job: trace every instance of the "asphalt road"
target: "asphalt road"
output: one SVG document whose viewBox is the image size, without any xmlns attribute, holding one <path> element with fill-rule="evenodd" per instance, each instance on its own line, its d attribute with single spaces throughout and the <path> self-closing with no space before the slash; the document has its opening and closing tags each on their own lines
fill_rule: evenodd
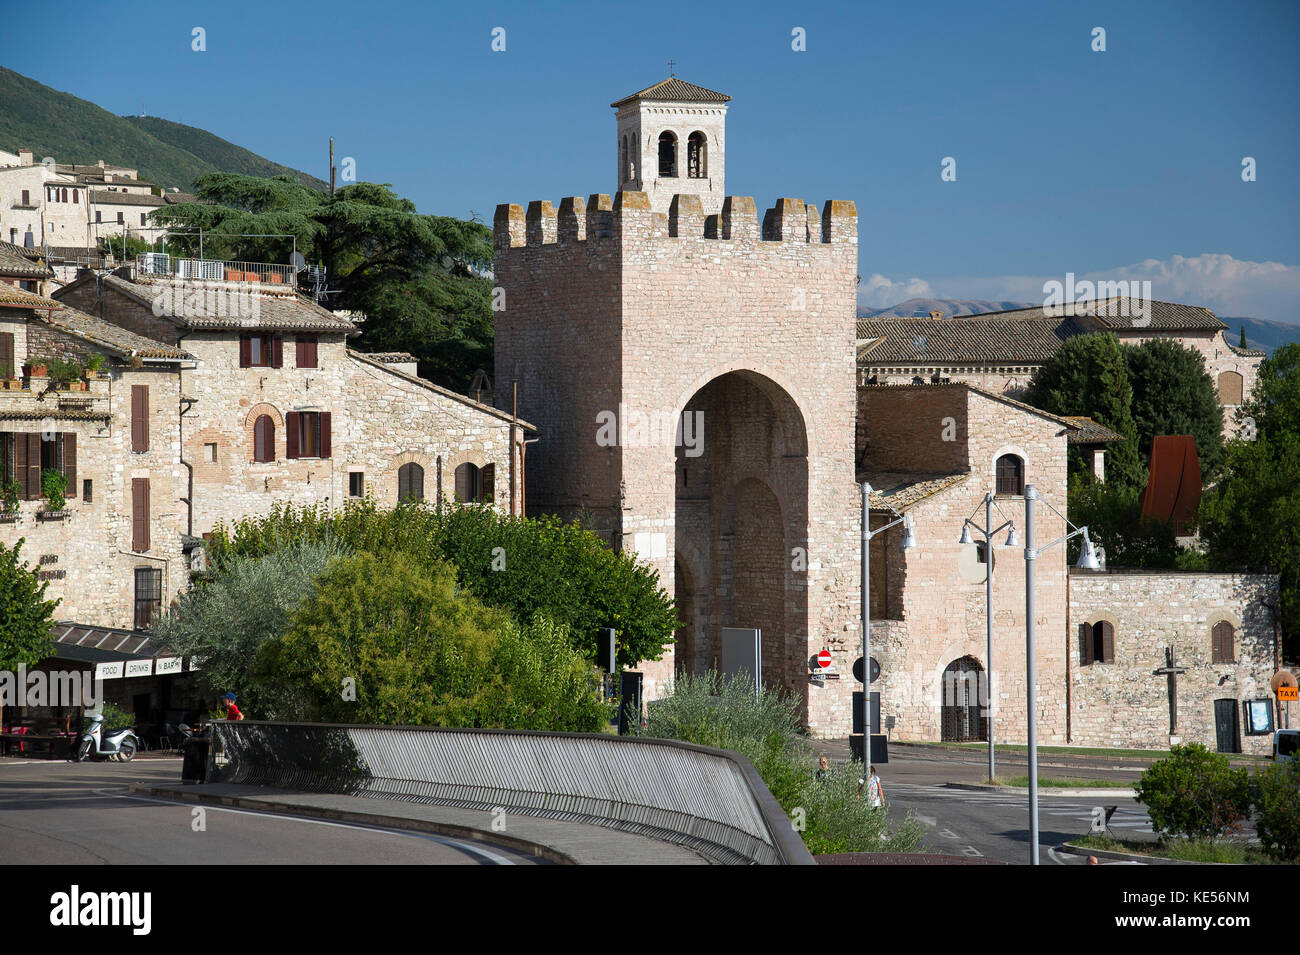
<svg viewBox="0 0 1300 955">
<path fill-rule="evenodd" d="M 883 784 L 891 820 L 901 821 L 909 810 L 928 828 L 924 843 L 929 851 L 1023 864 L 1029 860 L 1029 812 L 1027 795 L 1022 791 L 991 792 L 949 788 L 946 783 L 979 783 L 987 777 L 987 751 L 893 744 L 890 748 L 890 762 L 876 766 Z M 1040 786 L 1039 813 L 1040 861 L 1044 864 L 1086 864 L 1086 858 L 1053 852 L 1055 846 L 1088 833 L 1095 806 L 1118 806 L 1110 822 L 1111 834 L 1119 838 L 1154 839 L 1145 808 L 1131 797 L 1043 795 L 1047 789 Z M 1129 788 L 1138 780 L 1146 761 L 1040 754 L 1039 777 L 1087 778 L 1111 781 L 1116 788 Z M 1026 756 L 1009 751 L 997 755 L 998 778 L 1026 774 Z M 847 758 L 847 742 L 821 744 L 830 758 Z"/>
<path fill-rule="evenodd" d="M 536 863 L 532 857 L 501 848 L 436 835 L 204 806 L 202 831 L 196 831 L 195 807 L 141 797 L 127 791 L 127 784 L 137 781 L 176 781 L 180 774 L 180 759 L 137 760 L 129 764 L 108 762 L 84 764 L 28 759 L 0 759 L 0 863 L 19 864 L 125 865 L 144 864 L 438 864 L 495 865 Z"/>
</svg>

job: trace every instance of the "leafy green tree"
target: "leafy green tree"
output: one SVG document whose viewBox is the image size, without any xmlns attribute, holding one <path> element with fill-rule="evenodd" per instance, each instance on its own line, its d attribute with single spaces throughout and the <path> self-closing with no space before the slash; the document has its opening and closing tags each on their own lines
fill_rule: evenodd
<svg viewBox="0 0 1300 955">
<path fill-rule="evenodd" d="M 255 669 L 261 679 L 282 681 L 303 689 L 311 716 L 322 721 L 441 726 L 596 731 L 605 717 L 591 669 L 552 625 L 539 625 L 535 634 L 523 634 L 505 612 L 490 607 L 458 588 L 454 566 L 441 561 L 427 562 L 397 551 L 380 557 L 364 552 L 340 560 L 323 574 L 315 591 L 296 615 L 288 632 L 264 645 Z"/>
<path fill-rule="evenodd" d="M 308 261 L 325 265 L 331 293 L 326 307 L 363 312 L 366 316 L 356 347 L 371 351 L 407 350 L 418 359 L 421 374 L 445 386 L 465 390 L 477 369 L 492 368 L 491 282 L 485 277 L 492 260 L 492 231 L 481 223 L 418 213 L 413 203 L 380 184 L 358 183 L 339 188 L 333 196 L 311 189 L 285 175 L 269 179 L 230 174 L 210 174 L 197 180 L 196 194 L 203 202 L 168 206 L 153 214 L 160 224 L 195 231 L 202 229 L 206 256 L 249 261 L 287 262 L 294 242 L 286 238 L 242 238 L 241 234 L 287 234 L 296 238 L 297 249 Z M 197 252 L 198 236 L 194 235 L 175 239 L 192 253 Z"/>
<path fill-rule="evenodd" d="M 1098 333 L 1067 339 L 1033 376 L 1026 392 L 1026 401 L 1052 414 L 1089 416 L 1127 439 L 1108 446 L 1106 468 L 1108 482 L 1139 489 L 1145 486 L 1146 470 L 1138 454 L 1137 430 L 1132 417 L 1133 393 L 1123 346 L 1113 333 Z M 1076 480 L 1090 471 L 1090 465 L 1080 450 L 1070 451 L 1070 473 Z"/>
<path fill-rule="evenodd" d="M 1141 516 L 1141 492 L 1131 487 L 1093 481 L 1081 481 L 1069 491 L 1069 517 L 1075 524 L 1088 527 L 1091 540 L 1104 549 L 1107 567 L 1148 568 L 1174 568 L 1184 550 L 1178 546 L 1172 523 Z M 1070 542 L 1070 560 L 1077 559 L 1079 539 Z"/>
<path fill-rule="evenodd" d="M 1280 589 L 1280 617 L 1285 658 L 1300 653 L 1300 345 L 1291 342 L 1262 362 L 1253 395 L 1238 411 L 1239 438 L 1227 442 L 1222 480 L 1204 494 L 1198 513 L 1198 530 L 1206 543 L 1210 566 L 1216 570 L 1279 574 Z"/>
<path fill-rule="evenodd" d="M 574 523 L 564 524 L 552 517 L 536 519 L 512 517 L 485 507 L 407 503 L 386 511 L 365 500 L 339 510 L 275 507 L 270 514 L 215 530 L 210 551 L 217 567 L 233 557 L 265 555 L 295 541 L 334 537 L 354 550 L 378 553 L 401 552 L 423 562 L 443 560 L 455 565 L 460 583 L 487 604 L 508 610 L 525 625 L 540 614 L 566 629 L 575 649 L 594 662 L 599 628 L 612 626 L 619 631 L 619 663 L 623 666 L 661 657 L 679 625 L 674 605 L 660 584 L 657 571 L 626 554 L 613 552 L 599 537 Z"/>
<path fill-rule="evenodd" d="M 244 713 L 257 719 L 291 719 L 303 716 L 303 703 L 295 688 L 281 680 L 257 680 L 250 669 L 263 644 L 287 631 L 293 614 L 315 588 L 317 577 L 349 550 L 341 543 L 323 536 L 316 540 L 294 542 L 264 555 L 233 556 L 217 567 L 211 579 L 182 594 L 177 607 L 153 625 L 152 635 L 169 653 L 202 657 L 203 663 L 198 675 L 210 693 L 236 692 Z"/>
<path fill-rule="evenodd" d="M 1255 807 L 1258 815 L 1256 829 L 1262 846 L 1267 854 L 1281 861 L 1300 860 L 1300 760 L 1288 759 L 1258 768 L 1253 783 Z"/>
<path fill-rule="evenodd" d="M 0 669 L 13 671 L 20 665 L 33 664 L 52 653 L 54 645 L 51 634 L 54 611 L 60 601 L 44 599 L 48 583 L 39 581 L 38 577 L 19 556 L 24 539 L 20 538 L 10 550 L 0 541 Z"/>
<path fill-rule="evenodd" d="M 1247 350 L 1248 346 L 1244 324 L 1243 322 L 1240 327 L 1240 334 L 1239 347 Z"/>
<path fill-rule="evenodd" d="M 1190 435 L 1194 437 L 1204 483 L 1211 483 L 1222 465 L 1223 447 L 1223 416 L 1216 389 L 1200 353 L 1169 339 L 1151 339 L 1139 345 L 1124 348 L 1132 390 L 1132 415 L 1138 436 L 1138 451 L 1142 460 L 1149 460 L 1154 435 Z"/>
<path fill-rule="evenodd" d="M 1251 798 L 1249 779 L 1245 769 L 1234 769 L 1225 755 L 1207 750 L 1202 744 L 1172 745 L 1169 757 L 1155 762 L 1143 773 L 1135 790 L 1135 798 L 1146 805 L 1153 827 L 1162 834 L 1198 839 L 1214 839 L 1237 829 L 1250 814 Z"/>
</svg>

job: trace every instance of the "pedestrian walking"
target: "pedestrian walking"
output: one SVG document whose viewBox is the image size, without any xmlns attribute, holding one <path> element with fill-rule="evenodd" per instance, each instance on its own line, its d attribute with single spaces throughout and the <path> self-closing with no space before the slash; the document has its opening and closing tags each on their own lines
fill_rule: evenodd
<svg viewBox="0 0 1300 955">
<path fill-rule="evenodd" d="M 860 799 L 865 785 L 869 805 L 873 808 L 881 808 L 883 804 L 883 787 L 874 765 L 870 765 L 867 775 L 859 779 L 859 797 Z"/>
<path fill-rule="evenodd" d="M 815 774 L 815 780 L 819 783 L 823 782 L 827 777 L 829 770 L 829 765 L 828 758 L 823 754 L 819 760 L 819 767 Z"/>
<path fill-rule="evenodd" d="M 226 719 L 230 721 L 244 720 L 244 716 L 236 705 L 236 696 L 233 692 L 229 692 L 220 698 L 221 707 L 226 711 Z"/>
</svg>

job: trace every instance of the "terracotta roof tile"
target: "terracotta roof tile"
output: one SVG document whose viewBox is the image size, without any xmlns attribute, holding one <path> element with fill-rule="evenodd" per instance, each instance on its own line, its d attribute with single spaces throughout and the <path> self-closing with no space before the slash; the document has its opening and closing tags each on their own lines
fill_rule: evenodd
<svg viewBox="0 0 1300 955">
<path fill-rule="evenodd" d="M 725 103 L 731 100 L 731 96 L 688 83 L 675 77 L 671 77 L 661 82 L 610 104 L 615 108 L 636 100 Z"/>
</svg>

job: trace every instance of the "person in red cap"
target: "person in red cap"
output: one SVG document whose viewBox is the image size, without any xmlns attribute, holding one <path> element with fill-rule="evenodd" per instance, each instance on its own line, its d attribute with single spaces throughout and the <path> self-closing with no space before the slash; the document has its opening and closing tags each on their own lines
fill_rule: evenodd
<svg viewBox="0 0 1300 955">
<path fill-rule="evenodd" d="M 226 720 L 241 720 L 245 717 L 236 705 L 236 696 L 233 692 L 229 692 L 220 699 L 222 707 L 226 710 Z"/>
</svg>

